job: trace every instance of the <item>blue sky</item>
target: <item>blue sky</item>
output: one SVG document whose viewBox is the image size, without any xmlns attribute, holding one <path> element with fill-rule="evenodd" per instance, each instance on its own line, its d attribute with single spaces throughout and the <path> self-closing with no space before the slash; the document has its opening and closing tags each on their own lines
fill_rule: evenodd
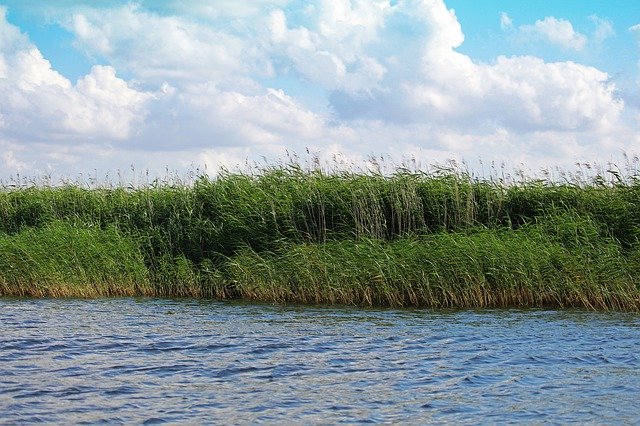
<svg viewBox="0 0 640 426">
<path fill-rule="evenodd" d="M 264 158 L 277 162 L 289 153 L 316 153 L 323 160 L 360 164 L 372 155 L 386 155 L 398 162 L 414 158 L 422 164 L 442 163 L 452 158 L 473 164 L 495 161 L 534 171 L 555 166 L 570 168 L 577 162 L 621 161 L 622 154 L 636 155 L 640 143 L 640 10 L 633 1 L 564 0 L 560 2 L 488 0 L 330 0 L 302 1 L 279 0 L 151 1 L 0 1 L 0 178 L 15 175 L 102 173 L 134 168 L 159 174 L 167 168 L 181 171 L 195 167 L 232 167 Z"/>
</svg>

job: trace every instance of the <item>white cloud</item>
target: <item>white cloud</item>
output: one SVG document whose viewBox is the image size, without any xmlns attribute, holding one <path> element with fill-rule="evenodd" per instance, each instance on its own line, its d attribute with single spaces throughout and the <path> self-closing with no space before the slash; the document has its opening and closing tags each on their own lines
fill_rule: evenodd
<svg viewBox="0 0 640 426">
<path fill-rule="evenodd" d="M 304 143 L 331 136 L 332 130 L 327 128 L 323 118 L 305 108 L 281 90 L 267 89 L 261 93 L 249 95 L 234 91 L 222 91 L 213 84 L 205 83 L 185 87 L 180 90 L 169 90 L 164 96 L 159 96 L 151 108 L 150 116 L 142 130 L 141 139 L 147 142 L 149 148 L 158 147 L 170 150 L 221 147 L 253 146 L 258 149 L 262 146 L 272 144 L 288 145 L 295 144 L 304 148 Z"/>
<path fill-rule="evenodd" d="M 323 119 L 292 102 L 286 112 L 268 88 L 263 88 L 254 81 L 256 62 L 279 64 L 268 73 L 276 75 L 290 73 L 291 68 L 310 82 L 333 92 L 331 101 L 338 120 L 371 119 L 393 122 L 418 122 L 424 120 L 464 127 L 471 130 L 496 124 L 519 131 L 554 129 L 566 131 L 607 127 L 616 120 L 623 106 L 614 96 L 606 74 L 595 69 L 570 62 L 550 64 L 533 57 L 499 58 L 495 64 L 480 64 L 455 50 L 464 42 L 464 35 L 454 12 L 438 0 L 413 0 L 391 5 L 385 1 L 320 0 L 302 12 L 304 25 L 291 25 L 285 11 L 275 9 L 264 19 L 254 17 L 268 35 L 269 41 L 251 39 L 266 34 L 259 29 L 242 39 L 180 17 L 156 15 L 132 6 L 74 16 L 74 28 L 79 42 L 92 53 L 104 54 L 145 81 L 153 81 L 156 76 L 173 82 L 178 91 L 174 105 L 161 104 L 178 115 L 216 123 L 216 129 L 200 126 L 217 135 L 232 129 L 241 129 L 224 139 L 236 141 L 245 140 L 288 140 L 294 133 L 266 122 L 244 106 L 253 105 L 287 117 L 305 117 L 294 127 L 300 139 L 310 139 L 309 134 L 322 135 Z M 569 22 L 549 17 L 535 23 L 531 30 L 551 41 L 576 49 L 582 48 L 586 37 L 575 32 Z M 399 40 L 395 33 L 397 21 L 417 30 Z M 505 12 L 503 19 L 505 24 L 511 20 Z M 521 26 L 518 31 L 527 32 L 527 26 Z M 200 79 L 200 86 L 188 83 Z"/>
<path fill-rule="evenodd" d="M 597 15 L 593 15 L 589 16 L 589 20 L 594 24 L 594 29 L 589 38 L 588 36 L 575 30 L 571 22 L 564 19 L 559 19 L 551 16 L 538 20 L 533 24 L 519 26 L 515 27 L 512 20 L 507 13 L 501 12 L 501 30 L 511 32 L 511 39 L 521 43 L 534 43 L 541 42 L 559 47 L 563 49 L 577 52 L 584 51 L 587 46 L 601 48 L 604 41 L 609 38 L 615 35 L 613 24 L 609 19 L 602 18 Z"/>
<path fill-rule="evenodd" d="M 200 0 L 196 2 L 185 2 L 180 0 L 166 1 L 165 8 L 175 13 L 185 15 L 208 19 L 235 19 L 255 16 L 277 7 L 284 7 L 292 1 L 290 0 L 253 0 L 249 1 L 227 0 Z"/>
<path fill-rule="evenodd" d="M 120 70 L 128 71 L 148 82 L 160 82 L 164 79 L 179 79 L 192 80 L 196 78 L 221 81 L 227 76 L 241 74 L 272 75 L 271 66 L 263 51 L 252 41 L 195 21 L 180 16 L 163 16 L 143 10 L 138 5 L 131 5 L 105 10 L 86 10 L 77 13 L 63 23 L 76 35 L 76 45 L 90 56 L 97 56 L 106 60 Z"/>
<path fill-rule="evenodd" d="M 594 23 L 596 27 L 593 36 L 594 41 L 597 45 L 601 45 L 606 39 L 611 37 L 615 35 L 615 31 L 612 23 L 610 20 L 601 18 L 596 15 L 591 15 L 590 20 Z"/>
<path fill-rule="evenodd" d="M 501 12 L 500 17 L 500 21 L 501 29 L 505 30 L 513 28 L 513 22 L 512 20 L 506 12 Z"/>
<path fill-rule="evenodd" d="M 523 25 L 517 28 L 524 37 L 535 39 L 539 39 L 548 43 L 559 46 L 566 49 L 578 51 L 582 50 L 585 46 L 587 42 L 587 37 L 583 34 L 575 31 L 571 22 L 563 19 L 558 19 L 554 17 L 547 17 L 541 20 L 537 20 L 533 25 Z"/>
<path fill-rule="evenodd" d="M 426 2 L 412 15 L 416 21 L 407 24 L 415 27 L 422 26 L 431 30 L 415 43 L 422 46 L 422 54 L 416 56 L 415 49 L 399 50 L 399 55 L 389 73 L 389 77 L 381 82 L 382 89 L 369 98 L 339 94 L 334 95 L 334 108 L 345 117 L 409 123 L 429 122 L 460 129 L 473 133 L 482 133 L 497 126 L 519 133 L 553 130 L 566 131 L 610 130 L 617 122 L 624 104 L 615 97 L 615 88 L 608 80 L 608 75 L 594 68 L 570 62 L 547 63 L 537 57 L 498 57 L 495 63 L 477 63 L 467 56 L 456 51 L 465 37 L 454 15 L 442 2 Z M 417 56 L 419 66 L 414 65 Z"/>
<path fill-rule="evenodd" d="M 90 55 L 99 55 L 119 69 L 127 70 L 136 80 L 155 89 L 155 97 L 147 103 L 148 115 L 144 123 L 138 123 L 136 140 L 139 146 L 149 150 L 160 149 L 173 151 L 254 146 L 257 151 L 273 144 L 296 146 L 302 149 L 306 143 L 335 135 L 339 129 L 328 126 L 324 117 L 308 109 L 282 90 L 266 87 L 257 82 L 257 78 L 273 76 L 268 18 L 264 16 L 253 17 L 260 25 L 241 36 L 228 29 L 206 24 L 184 16 L 166 16 L 149 12 L 138 6 L 127 6 L 106 11 L 86 10 L 76 14 L 66 24 L 76 35 L 76 43 Z M 233 12 L 243 16 L 254 9 Z M 326 52 L 329 67 L 334 55 Z"/>
<path fill-rule="evenodd" d="M 367 46 L 376 42 L 386 14 L 392 9 L 388 1 L 342 0 L 322 0 L 314 7 L 307 10 L 306 15 L 310 21 L 309 25 L 290 28 L 286 15 L 282 10 L 275 10 L 269 16 L 268 26 L 275 54 L 293 65 L 296 72 L 329 90 L 344 90 L 350 92 L 366 92 L 374 90 L 387 71 L 378 59 L 365 53 Z"/>
<path fill-rule="evenodd" d="M 144 105 L 151 95 L 136 90 L 117 77 L 113 68 L 106 66 L 95 66 L 88 75 L 81 79 L 74 85 L 59 73 L 52 69 L 51 65 L 17 28 L 7 22 L 4 14 L 0 14 L 0 33 L 8 37 L 3 39 L 0 61 L 3 66 L 0 81 L 0 112 L 4 137 L 31 140 L 72 139 L 89 136 L 93 137 L 122 139 L 132 136 L 132 127 L 144 117 Z"/>
<path fill-rule="evenodd" d="M 2 157 L 3 169 L 11 174 L 15 173 L 19 173 L 29 169 L 29 164 L 26 163 L 17 159 L 13 151 L 7 150 L 2 153 Z"/>
<path fill-rule="evenodd" d="M 124 169 L 130 164 L 162 170 L 165 164 L 175 167 L 204 162 L 210 166 L 229 165 L 249 159 L 283 156 L 287 152 L 321 152 L 325 159 L 342 152 L 349 162 L 369 155 L 396 152 L 417 157 L 426 164 L 451 158 L 500 159 L 546 165 L 574 161 L 576 156 L 597 157 L 622 145 L 614 140 L 636 141 L 632 127 L 623 121 L 624 106 L 606 72 L 573 62 L 548 62 L 533 56 L 497 57 L 493 62 L 481 63 L 458 51 L 465 37 L 455 14 L 442 0 L 409 0 L 398 2 L 359 0 L 318 0 L 301 7 L 282 2 L 226 2 L 229 10 L 210 0 L 196 4 L 207 16 L 176 14 L 186 7 L 178 2 L 165 3 L 163 13 L 146 10 L 143 3 L 115 8 L 80 8 L 61 20 L 76 37 L 76 46 L 100 63 L 75 84 L 62 77 L 18 29 L 0 18 L 0 131 L 5 141 L 10 139 L 13 165 L 71 170 Z M 516 34 L 524 33 L 573 50 L 584 49 L 585 36 L 575 31 L 569 22 L 547 17 L 533 25 L 514 28 Z M 313 108 L 303 102 L 305 92 L 326 97 L 327 109 Z M 594 38 L 610 36 L 605 21 L 597 21 Z M 503 12 L 500 25 L 506 30 L 514 27 L 511 18 Z M 17 143 L 34 148 L 30 155 L 15 148 Z"/>
</svg>

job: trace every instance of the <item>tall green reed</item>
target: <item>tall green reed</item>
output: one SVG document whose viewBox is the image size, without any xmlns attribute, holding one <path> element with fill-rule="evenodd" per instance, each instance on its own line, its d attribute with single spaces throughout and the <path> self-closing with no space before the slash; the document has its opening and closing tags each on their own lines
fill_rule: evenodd
<svg viewBox="0 0 640 426">
<path fill-rule="evenodd" d="M 63 226 L 79 232 L 121 236 L 133 249 L 148 272 L 142 283 L 150 283 L 157 294 L 233 297 L 267 293 L 251 289 L 240 277 L 260 276 L 246 265 L 249 259 L 280 276 L 271 277 L 270 285 L 282 284 L 281 294 L 293 291 L 288 277 L 287 260 L 321 266 L 297 278 L 299 296 L 278 296 L 273 299 L 324 300 L 326 296 L 314 296 L 308 285 L 330 290 L 326 299 L 357 303 L 414 304 L 417 299 L 432 305 L 470 304 L 471 293 L 484 300 L 480 305 L 507 303 L 550 303 L 578 299 L 579 293 L 549 293 L 545 289 L 558 283 L 564 290 L 623 286 L 626 292 L 638 282 L 640 235 L 640 182 L 632 177 L 611 180 L 599 179 L 573 181 L 482 179 L 456 169 L 441 168 L 429 173 L 398 168 L 393 173 L 307 170 L 296 164 L 268 167 L 256 173 L 222 173 L 214 179 L 201 175 L 190 184 L 153 182 L 139 186 L 109 186 L 86 188 L 77 185 L 17 187 L 0 191 L 0 236 L 5 242 Z M 535 265 L 525 271 L 509 264 L 513 250 Z M 436 255 L 456 259 L 448 270 L 436 260 L 418 263 L 415 252 L 432 259 Z M 406 245 L 425 243 L 438 249 L 432 253 L 419 249 L 400 249 Z M 615 300 L 600 302 L 590 295 L 582 305 L 613 306 Z M 537 284 L 536 290 L 524 291 L 526 281 Z M 425 291 L 441 295 L 429 303 Z M 379 269 L 383 263 L 386 269 L 372 275 L 362 272 Z M 348 268 L 340 271 L 338 260 L 344 258 Z M 506 272 L 519 271 L 520 282 Z M 545 247 L 554 256 L 543 254 L 537 246 Z M 9 263 L 6 258 L 0 267 L 3 272 Z M 354 293 L 341 286 L 361 288 Z M 415 269 L 419 277 L 403 272 Z M 395 289 L 404 280 L 404 291 Z M 460 283 L 475 282 L 469 289 Z M 504 279 L 502 287 L 490 287 Z M 541 266 L 535 259 L 548 259 Z M 262 276 L 254 284 L 268 281 Z M 410 283 L 422 283 L 415 290 Z M 386 295 L 383 289 L 395 288 Z M 575 266 L 582 261 L 586 268 Z"/>
<path fill-rule="evenodd" d="M 104 229 L 80 228 L 61 222 L 52 222 L 42 227 L 26 229 L 14 235 L 0 235 L 0 295 L 29 296 L 41 297 L 119 295 L 152 294 L 147 269 L 143 262 L 142 256 L 135 244 L 113 228 Z"/>
</svg>

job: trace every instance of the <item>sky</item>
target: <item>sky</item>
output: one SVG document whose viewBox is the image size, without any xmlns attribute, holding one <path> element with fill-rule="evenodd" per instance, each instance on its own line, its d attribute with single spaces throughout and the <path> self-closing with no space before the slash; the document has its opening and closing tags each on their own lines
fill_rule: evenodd
<svg viewBox="0 0 640 426">
<path fill-rule="evenodd" d="M 197 170 L 215 174 L 221 166 L 231 170 L 251 164 L 277 164 L 298 157 L 303 164 L 318 161 L 324 165 L 358 165 L 381 156 L 389 165 L 416 164 L 421 167 L 456 160 L 475 170 L 494 163 L 531 171 L 555 168 L 571 169 L 577 163 L 620 164 L 640 152 L 640 10 L 635 0 L 514 1 L 510 0 L 208 0 L 192 1 L 56 0 L 0 0 L 0 179 L 16 176 L 103 176 L 124 171 L 159 177 L 168 170 L 178 173 Z"/>
</svg>

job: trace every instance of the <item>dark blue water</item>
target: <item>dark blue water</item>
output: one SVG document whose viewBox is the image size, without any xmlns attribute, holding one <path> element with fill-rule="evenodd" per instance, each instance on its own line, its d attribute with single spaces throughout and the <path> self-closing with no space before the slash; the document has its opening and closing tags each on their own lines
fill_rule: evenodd
<svg viewBox="0 0 640 426">
<path fill-rule="evenodd" d="M 137 423 L 208 423 L 235 424 L 256 423 L 315 424 L 388 422 L 393 423 L 640 423 L 640 315 L 573 311 L 510 310 L 454 311 L 294 307 L 186 300 L 128 299 L 79 300 L 32 300 L 0 299 L 0 424 Z"/>
</svg>

